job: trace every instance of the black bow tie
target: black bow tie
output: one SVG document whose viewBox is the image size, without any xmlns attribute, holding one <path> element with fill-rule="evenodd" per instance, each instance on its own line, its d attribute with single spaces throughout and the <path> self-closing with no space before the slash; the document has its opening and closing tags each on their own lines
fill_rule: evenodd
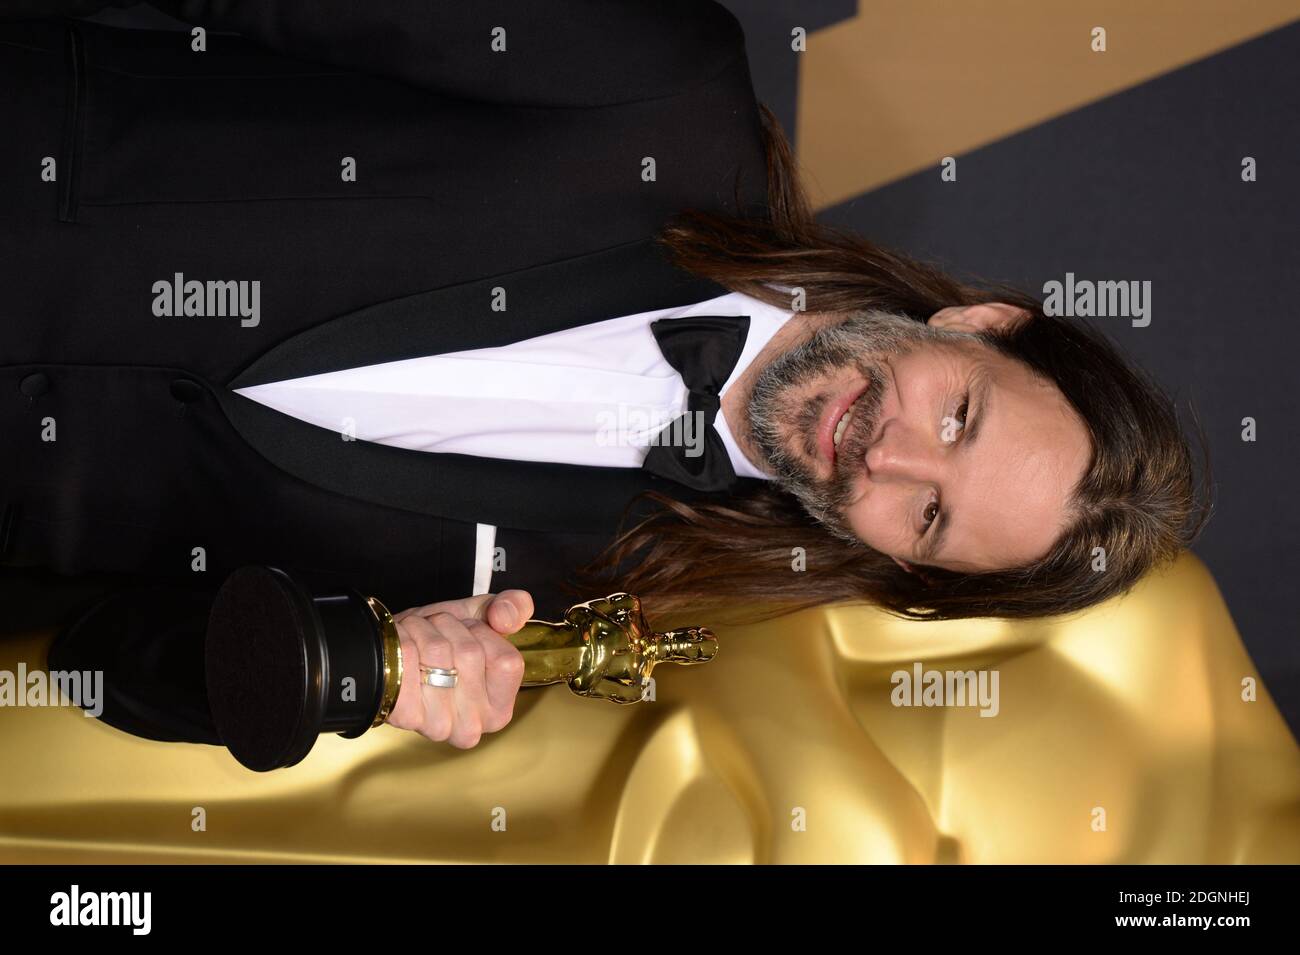
<svg viewBox="0 0 1300 955">
<path fill-rule="evenodd" d="M 642 465 L 645 470 L 695 489 L 708 492 L 727 490 L 737 479 L 725 445 L 713 425 L 720 408 L 719 392 L 736 366 L 746 340 L 750 323 L 749 316 L 692 316 L 684 318 L 656 320 L 650 327 L 666 360 L 681 376 L 689 392 L 686 412 L 660 433 L 661 443 L 652 445 Z M 679 439 L 685 434 L 697 441 L 700 422 L 704 428 L 702 454 L 689 457 L 687 444 Z M 702 415 L 692 424 L 686 418 L 697 413 Z"/>
</svg>

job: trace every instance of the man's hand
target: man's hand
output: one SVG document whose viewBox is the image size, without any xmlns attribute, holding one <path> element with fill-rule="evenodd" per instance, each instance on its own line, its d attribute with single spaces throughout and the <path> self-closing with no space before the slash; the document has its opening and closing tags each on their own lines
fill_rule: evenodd
<svg viewBox="0 0 1300 955">
<path fill-rule="evenodd" d="M 497 595 L 488 594 L 408 609 L 394 615 L 402 648 L 404 671 L 398 699 L 386 722 L 399 728 L 413 730 L 431 740 L 467 749 L 477 745 L 483 733 L 496 732 L 509 723 L 524 673 L 524 659 L 518 650 L 502 635 L 517 632 L 534 611 L 533 599 L 525 590 L 509 590 Z M 458 681 L 454 688 L 433 687 L 423 683 L 420 666 L 459 670 Z"/>
</svg>

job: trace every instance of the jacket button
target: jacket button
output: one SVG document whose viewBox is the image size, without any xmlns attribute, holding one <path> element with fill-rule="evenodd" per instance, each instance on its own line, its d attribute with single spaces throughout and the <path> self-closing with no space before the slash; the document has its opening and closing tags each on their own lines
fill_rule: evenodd
<svg viewBox="0 0 1300 955">
<path fill-rule="evenodd" d="M 202 396 L 203 388 L 197 382 L 187 379 L 175 379 L 170 386 L 170 392 L 173 398 L 183 404 L 189 404 L 195 402 Z"/>
<path fill-rule="evenodd" d="M 29 398 L 40 397 L 49 391 L 50 383 L 47 375 L 38 372 L 24 377 L 19 384 L 20 393 Z"/>
</svg>

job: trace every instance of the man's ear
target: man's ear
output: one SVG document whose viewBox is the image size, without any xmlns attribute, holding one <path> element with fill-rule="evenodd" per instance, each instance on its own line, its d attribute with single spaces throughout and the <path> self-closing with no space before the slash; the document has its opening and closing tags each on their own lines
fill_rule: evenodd
<svg viewBox="0 0 1300 955">
<path fill-rule="evenodd" d="M 927 574 L 923 568 L 919 568 L 906 561 L 891 555 L 891 559 L 895 561 L 900 567 L 908 573 L 918 578 L 926 587 L 935 586 L 935 580 L 931 575 Z"/>
<path fill-rule="evenodd" d="M 968 306 L 954 306 L 943 309 L 931 316 L 927 323 L 932 327 L 974 334 L 983 331 L 997 331 L 1006 330 L 1030 318 L 1030 313 L 1018 307 L 1004 303 L 984 303 Z"/>
</svg>

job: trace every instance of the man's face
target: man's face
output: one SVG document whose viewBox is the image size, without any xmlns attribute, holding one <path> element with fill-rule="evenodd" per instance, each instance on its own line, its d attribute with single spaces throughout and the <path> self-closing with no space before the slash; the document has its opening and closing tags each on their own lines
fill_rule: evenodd
<svg viewBox="0 0 1300 955">
<path fill-rule="evenodd" d="M 799 498 L 812 515 L 841 537 L 854 538 L 906 565 L 928 565 L 969 572 L 1001 569 L 1026 564 L 1045 555 L 1068 523 L 1067 502 L 1089 463 L 1091 448 L 1085 426 L 1055 386 L 1034 376 L 1024 364 L 1000 354 L 974 336 L 979 331 L 1001 327 L 1024 316 L 1010 305 L 992 304 L 942 310 L 926 324 L 878 312 L 820 328 L 807 342 L 772 361 L 757 377 L 748 410 L 756 442 L 778 484 Z"/>
</svg>

